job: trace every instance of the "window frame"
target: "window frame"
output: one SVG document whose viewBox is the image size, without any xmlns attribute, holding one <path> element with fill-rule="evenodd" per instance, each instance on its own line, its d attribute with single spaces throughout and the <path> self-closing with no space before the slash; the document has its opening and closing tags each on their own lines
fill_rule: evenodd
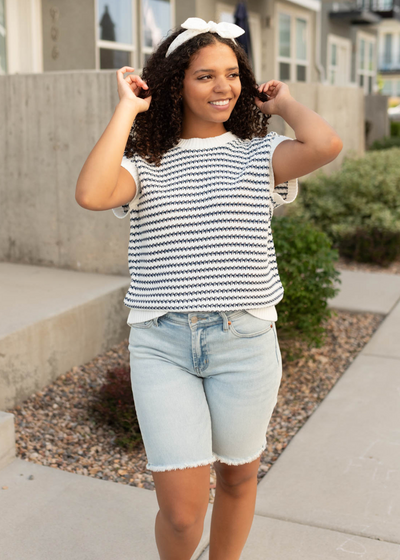
<svg viewBox="0 0 400 560">
<path fill-rule="evenodd" d="M 377 56 L 376 45 L 376 37 L 368 34 L 358 30 L 356 41 L 357 46 L 356 55 L 356 64 L 357 86 L 363 88 L 365 94 L 373 94 L 376 88 L 377 70 L 377 65 L 376 60 Z M 361 56 L 361 42 L 363 40 L 365 41 L 366 45 L 373 44 L 373 68 L 372 70 L 360 68 Z M 368 91 L 368 77 L 372 77 L 372 85 L 371 92 Z M 365 60 L 369 61 L 369 46 L 367 46 L 365 56 Z M 360 76 L 364 76 L 364 82 L 361 86 L 360 80 Z"/>
<path fill-rule="evenodd" d="M 275 20 L 277 23 L 275 27 L 275 44 L 276 54 L 275 61 L 276 67 L 275 74 L 280 81 L 280 63 L 285 63 L 290 65 L 290 77 L 289 82 L 304 83 L 310 83 L 311 79 L 311 18 L 309 14 L 299 10 L 292 10 L 281 4 L 276 4 Z M 279 14 L 284 14 L 290 16 L 290 32 L 291 34 L 290 57 L 284 57 L 279 54 L 280 47 L 279 36 Z M 296 46 L 296 19 L 301 19 L 306 21 L 306 60 L 297 59 Z M 297 80 L 297 66 L 305 66 L 306 74 L 306 79 L 302 81 Z"/>
<path fill-rule="evenodd" d="M 132 10 L 132 35 L 133 39 L 132 44 L 122 43 L 115 41 L 107 41 L 99 39 L 99 23 L 98 4 L 98 0 L 94 0 L 95 7 L 94 11 L 95 21 L 95 39 L 96 43 L 95 56 L 95 70 L 112 70 L 110 69 L 104 69 L 100 68 L 100 49 L 105 48 L 103 49 L 126 51 L 131 52 L 129 66 L 136 68 L 137 66 L 138 57 L 137 50 L 138 52 L 137 37 L 137 5 L 139 0 L 131 0 Z"/>
<path fill-rule="evenodd" d="M 400 28 L 395 28 L 388 27 L 383 29 L 379 37 L 379 68 L 384 71 L 399 70 L 400 66 Z M 390 55 L 391 60 L 389 64 L 385 61 L 386 47 L 386 38 L 387 34 L 392 36 L 392 41 Z"/>
<path fill-rule="evenodd" d="M 394 59 L 394 52 L 395 34 L 392 32 L 387 31 L 383 33 L 383 45 L 382 54 L 381 67 L 385 69 L 390 69 L 393 65 Z M 386 63 L 386 53 L 387 55 L 386 46 L 386 40 L 389 35 L 391 37 L 390 46 L 389 56 L 390 60 Z"/>
<path fill-rule="evenodd" d="M 387 95 L 390 97 L 400 97 L 400 79 L 396 77 L 392 77 L 386 76 L 383 79 L 385 85 L 390 83 L 390 93 L 385 93 L 382 89 L 382 93 L 383 95 Z"/>
<path fill-rule="evenodd" d="M 337 86 L 341 87 L 336 83 L 336 79 L 332 85 L 331 81 L 331 73 L 332 71 L 340 73 L 341 71 L 339 66 L 334 67 L 331 62 L 332 58 L 332 48 L 335 44 L 337 49 L 345 47 L 346 51 L 347 64 L 346 81 L 344 86 L 348 86 L 351 82 L 351 53 L 352 47 L 351 40 L 334 34 L 328 34 L 327 41 L 327 58 L 326 62 L 327 74 L 327 80 L 330 85 Z"/>
</svg>

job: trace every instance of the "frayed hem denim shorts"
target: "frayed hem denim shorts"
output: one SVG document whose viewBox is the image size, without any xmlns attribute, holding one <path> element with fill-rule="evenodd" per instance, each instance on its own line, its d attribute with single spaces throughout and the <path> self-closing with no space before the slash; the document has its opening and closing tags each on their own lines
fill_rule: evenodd
<svg viewBox="0 0 400 560">
<path fill-rule="evenodd" d="M 239 465 L 253 461 L 260 456 L 267 444 L 266 433 L 277 398 L 282 375 L 281 355 L 274 322 L 258 318 L 243 310 L 220 312 L 169 312 L 157 318 L 131 325 L 129 340 L 132 392 L 138 420 L 148 461 L 146 468 L 152 471 L 167 471 L 210 464 L 217 461 L 231 465 Z"/>
</svg>

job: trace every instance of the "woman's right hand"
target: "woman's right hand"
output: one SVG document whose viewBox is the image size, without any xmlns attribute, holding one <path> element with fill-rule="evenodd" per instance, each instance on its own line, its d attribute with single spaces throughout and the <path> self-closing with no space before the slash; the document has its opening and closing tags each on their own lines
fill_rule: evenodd
<svg viewBox="0 0 400 560">
<path fill-rule="evenodd" d="M 118 93 L 120 101 L 129 100 L 135 107 L 138 113 L 147 111 L 150 105 L 151 99 L 151 95 L 145 98 L 137 97 L 142 89 L 148 90 L 147 84 L 137 75 L 133 75 L 131 74 L 124 78 L 124 73 L 134 71 L 132 67 L 125 66 L 116 71 L 118 88 Z"/>
</svg>

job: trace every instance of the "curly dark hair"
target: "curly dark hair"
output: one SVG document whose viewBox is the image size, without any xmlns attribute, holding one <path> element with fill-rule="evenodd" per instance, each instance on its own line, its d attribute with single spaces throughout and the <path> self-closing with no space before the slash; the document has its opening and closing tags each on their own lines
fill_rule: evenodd
<svg viewBox="0 0 400 560">
<path fill-rule="evenodd" d="M 189 66 L 193 56 L 200 48 L 219 42 L 228 45 L 237 57 L 241 84 L 241 93 L 229 118 L 224 124 L 225 128 L 242 139 L 250 139 L 254 137 L 263 137 L 267 134 L 270 115 L 263 114 L 254 102 L 254 96 L 258 97 L 263 101 L 267 100 L 266 94 L 259 92 L 257 84 L 246 54 L 240 44 L 235 44 L 232 40 L 223 38 L 215 33 L 208 32 L 200 34 L 190 39 L 177 48 L 166 58 L 165 55 L 169 46 L 178 35 L 186 30 L 178 28 L 162 41 L 155 52 L 151 55 L 142 73 L 142 77 L 149 86 L 149 90 L 141 90 L 139 97 L 153 96 L 148 110 L 137 115 L 130 132 L 123 155 L 130 157 L 137 153 L 148 162 L 160 165 L 162 157 L 167 151 L 175 146 L 180 141 L 183 119 L 183 105 L 181 95 L 186 70 Z"/>
</svg>

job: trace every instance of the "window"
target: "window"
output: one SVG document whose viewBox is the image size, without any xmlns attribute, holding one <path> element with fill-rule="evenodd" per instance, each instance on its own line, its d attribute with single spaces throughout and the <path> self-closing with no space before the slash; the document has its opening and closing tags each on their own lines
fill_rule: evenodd
<svg viewBox="0 0 400 560">
<path fill-rule="evenodd" d="M 307 21 L 300 18 L 296 18 L 296 63 L 297 81 L 306 81 L 306 73 L 307 53 L 307 39 L 306 35 L 307 29 Z"/>
<path fill-rule="evenodd" d="M 308 55 L 309 51 L 307 29 L 308 31 L 308 20 L 303 17 L 297 17 L 291 14 L 279 12 L 278 17 L 278 70 L 279 80 L 284 81 L 293 81 L 304 82 L 308 81 L 308 70 L 309 66 Z"/>
<path fill-rule="evenodd" d="M 400 97 L 400 80 L 398 79 L 385 79 L 383 82 L 382 94 L 396 97 Z"/>
<path fill-rule="evenodd" d="M 142 42 L 141 46 L 142 56 L 142 66 L 145 64 L 150 55 L 164 37 L 166 37 L 171 29 L 172 25 L 172 19 L 171 2 L 168 0 L 142 0 Z"/>
<path fill-rule="evenodd" d="M 0 74 L 5 74 L 7 71 L 6 48 L 6 33 L 5 10 L 5 4 L 4 0 L 0 0 Z"/>
<path fill-rule="evenodd" d="M 375 56 L 375 38 L 359 32 L 358 39 L 358 82 L 366 94 L 372 94 L 374 89 L 374 85 L 376 81 Z"/>
<path fill-rule="evenodd" d="M 384 80 L 383 84 L 382 93 L 382 94 L 387 95 L 392 95 L 392 85 L 393 81 L 391 80 Z"/>
<path fill-rule="evenodd" d="M 119 68 L 123 66 L 134 66 L 135 41 L 134 40 L 134 17 L 135 3 L 130 0 L 97 0 L 98 43 L 99 51 L 99 69 L 112 69 Z"/>
<path fill-rule="evenodd" d="M 279 13 L 279 56 L 284 57 L 290 58 L 291 54 L 291 17 L 290 15 Z"/>
<path fill-rule="evenodd" d="M 390 67 L 392 63 L 392 44 L 393 34 L 387 32 L 384 36 L 384 45 L 383 64 L 384 68 L 386 67 Z"/>
<path fill-rule="evenodd" d="M 98 60 L 97 67 L 101 69 L 115 69 L 126 65 L 134 67 L 143 66 L 152 52 L 163 38 L 167 36 L 173 25 L 173 6 L 174 0 L 96 0 L 96 5 Z M 141 20 L 136 16 L 140 8 Z"/>
<path fill-rule="evenodd" d="M 400 33 L 390 30 L 386 31 L 380 35 L 380 42 L 379 46 L 380 54 L 380 68 L 383 70 L 400 70 Z"/>
<path fill-rule="evenodd" d="M 350 71 L 351 49 L 351 40 L 340 37 L 329 33 L 328 38 L 327 64 L 328 80 L 331 85 L 342 86 L 347 86 L 350 82 Z"/>
</svg>

